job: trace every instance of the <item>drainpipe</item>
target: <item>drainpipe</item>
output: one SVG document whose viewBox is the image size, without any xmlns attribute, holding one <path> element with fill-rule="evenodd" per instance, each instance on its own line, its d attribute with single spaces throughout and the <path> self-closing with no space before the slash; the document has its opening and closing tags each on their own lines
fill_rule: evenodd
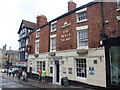
<svg viewBox="0 0 120 90">
<path fill-rule="evenodd" d="M 102 23 L 102 29 L 100 33 L 101 39 L 102 40 L 109 38 L 108 37 L 105 33 L 105 27 L 104 14 L 104 2 L 100 2 L 101 11 Z"/>
</svg>

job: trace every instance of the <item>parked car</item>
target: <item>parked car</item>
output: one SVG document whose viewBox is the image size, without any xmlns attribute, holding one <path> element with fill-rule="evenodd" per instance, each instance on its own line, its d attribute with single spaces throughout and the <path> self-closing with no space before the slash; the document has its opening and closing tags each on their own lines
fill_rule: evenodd
<svg viewBox="0 0 120 90">
<path fill-rule="evenodd" d="M 0 69 L 0 72 L 5 73 L 7 72 L 7 69 Z"/>
</svg>

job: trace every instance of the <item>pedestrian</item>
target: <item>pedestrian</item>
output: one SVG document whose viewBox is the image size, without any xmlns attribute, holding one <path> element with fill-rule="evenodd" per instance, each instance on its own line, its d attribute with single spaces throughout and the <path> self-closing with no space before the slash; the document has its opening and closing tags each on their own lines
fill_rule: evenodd
<svg viewBox="0 0 120 90">
<path fill-rule="evenodd" d="M 39 74 L 39 82 L 41 82 L 42 78 L 41 76 L 42 72 L 41 68 L 38 72 Z"/>
<path fill-rule="evenodd" d="M 25 69 L 22 73 L 23 81 L 27 81 L 27 72 L 26 74 Z"/>
<path fill-rule="evenodd" d="M 7 70 L 7 77 L 9 75 L 8 68 Z"/>
<path fill-rule="evenodd" d="M 8 71 L 9 76 L 11 76 L 12 70 L 10 68 Z"/>
<path fill-rule="evenodd" d="M 15 70 L 13 70 L 12 72 L 13 78 L 15 75 Z"/>
<path fill-rule="evenodd" d="M 46 73 L 45 68 L 43 68 L 41 76 L 42 78 L 42 82 L 45 82 Z"/>
<path fill-rule="evenodd" d="M 20 77 L 22 76 L 22 71 L 20 69 L 18 72 L 18 78 L 20 81 Z"/>
</svg>

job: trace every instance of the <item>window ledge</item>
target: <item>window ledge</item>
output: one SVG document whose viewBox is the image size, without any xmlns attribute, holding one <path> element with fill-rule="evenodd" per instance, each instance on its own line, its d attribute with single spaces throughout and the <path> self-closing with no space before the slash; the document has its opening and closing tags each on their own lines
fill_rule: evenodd
<svg viewBox="0 0 120 90">
<path fill-rule="evenodd" d="M 87 46 L 82 46 L 80 47 L 76 48 L 78 49 L 89 49 L 89 47 Z"/>
<path fill-rule="evenodd" d="M 120 11 L 120 8 L 119 8 L 117 9 L 116 10 L 116 11 Z"/>
<path fill-rule="evenodd" d="M 82 77 L 80 77 L 76 76 L 77 80 L 78 79 L 86 80 L 88 78 Z"/>
<path fill-rule="evenodd" d="M 88 21 L 86 18 L 85 20 L 78 21 L 75 23 L 80 23 Z"/>
<path fill-rule="evenodd" d="M 56 50 L 50 50 L 50 52 L 56 52 Z"/>
<path fill-rule="evenodd" d="M 56 30 L 52 31 L 51 29 L 51 32 L 56 32 Z"/>
</svg>

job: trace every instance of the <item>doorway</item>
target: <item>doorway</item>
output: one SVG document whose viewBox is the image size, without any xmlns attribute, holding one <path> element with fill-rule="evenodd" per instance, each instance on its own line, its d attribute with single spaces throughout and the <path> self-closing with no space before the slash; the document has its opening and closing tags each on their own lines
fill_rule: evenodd
<svg viewBox="0 0 120 90">
<path fill-rule="evenodd" d="M 59 60 L 55 60 L 54 67 L 53 82 L 56 84 L 59 84 L 60 82 L 60 69 Z"/>
</svg>

